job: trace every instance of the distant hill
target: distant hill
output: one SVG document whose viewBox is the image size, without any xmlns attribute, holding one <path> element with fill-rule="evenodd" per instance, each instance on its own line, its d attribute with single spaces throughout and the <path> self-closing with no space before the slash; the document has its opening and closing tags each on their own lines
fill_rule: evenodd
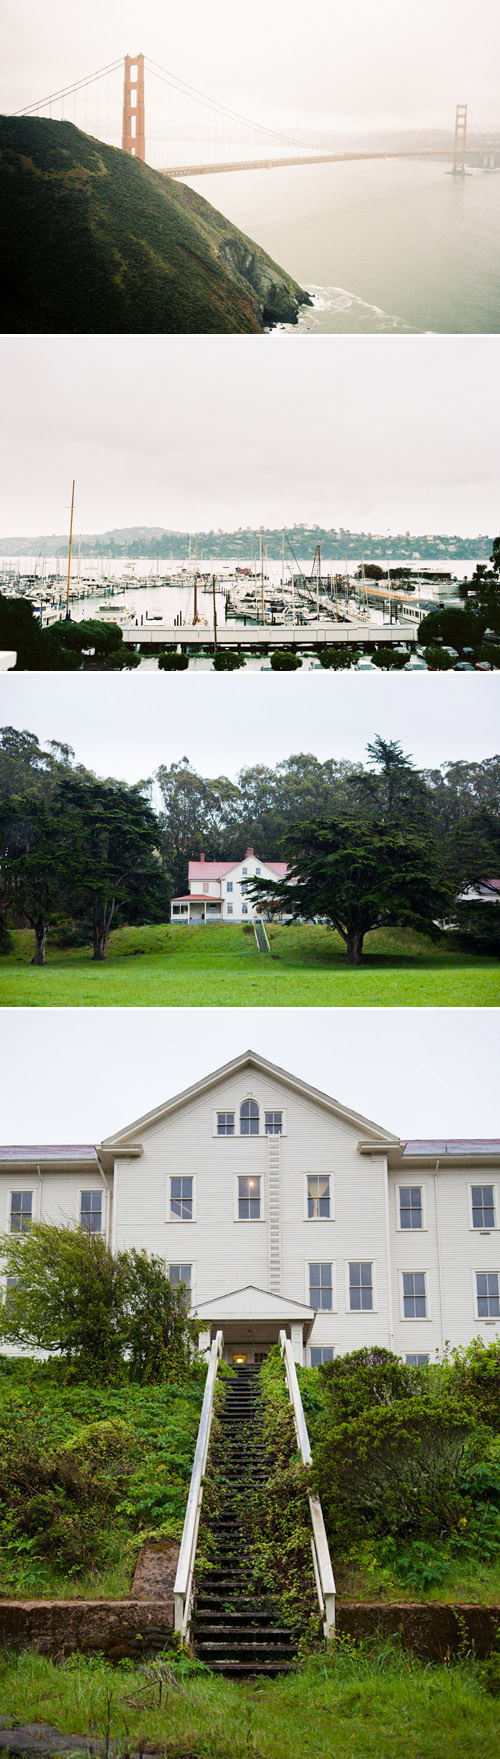
<svg viewBox="0 0 500 1759">
<path fill-rule="evenodd" d="M 70 123 L 7 116 L 0 118 L 0 189 L 2 208 L 2 270 L 0 280 L 0 321 L 4 332 L 151 332 L 258 333 L 274 322 L 293 322 L 309 296 L 258 247 L 191 189 L 119 151 L 85 135 Z"/>
<path fill-rule="evenodd" d="M 297 524 L 287 529 L 287 553 L 311 558 L 318 542 L 325 557 L 342 560 L 346 558 L 385 559 L 440 559 L 454 562 L 471 558 L 488 560 L 491 554 L 493 539 L 484 533 L 464 538 L 457 534 L 412 534 L 408 531 L 397 534 L 379 534 Z M 75 534 L 74 553 L 79 551 L 80 557 L 185 560 L 190 549 L 194 555 L 194 533 L 141 526 L 128 528 L 117 528 L 98 534 Z M 246 562 L 260 546 L 260 530 L 248 527 L 232 531 L 197 532 L 199 566 L 205 559 L 238 559 Z M 19 535 L 0 537 L 0 556 L 5 558 L 67 555 L 68 533 L 27 536 Z M 282 541 L 281 528 L 263 528 L 267 554 L 272 558 L 281 557 Z"/>
</svg>

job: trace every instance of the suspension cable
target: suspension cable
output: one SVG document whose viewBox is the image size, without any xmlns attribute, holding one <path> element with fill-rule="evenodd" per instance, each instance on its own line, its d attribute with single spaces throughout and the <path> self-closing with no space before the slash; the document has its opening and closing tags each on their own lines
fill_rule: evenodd
<svg viewBox="0 0 500 1759">
<path fill-rule="evenodd" d="M 71 85 L 47 96 L 35 103 L 25 106 L 11 114 L 15 115 L 23 115 L 64 98 L 103 78 L 123 66 L 123 58 L 119 57 L 116 61 L 93 74 L 75 82 Z"/>
<path fill-rule="evenodd" d="M 321 145 L 311 147 L 311 143 L 291 137 L 281 132 L 257 123 L 237 112 L 233 111 L 218 101 L 210 98 L 185 82 L 153 62 L 147 57 L 147 67 L 154 75 L 186 96 L 228 118 L 253 129 L 263 135 L 300 148 L 302 150 L 321 151 Z"/>
</svg>

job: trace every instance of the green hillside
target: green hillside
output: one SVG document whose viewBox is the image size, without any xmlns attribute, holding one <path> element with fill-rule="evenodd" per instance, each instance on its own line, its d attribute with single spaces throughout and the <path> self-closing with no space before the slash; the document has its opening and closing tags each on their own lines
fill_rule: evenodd
<svg viewBox="0 0 500 1759">
<path fill-rule="evenodd" d="M 2 330 L 20 332 L 170 332 L 259 333 L 272 322 L 294 321 L 308 296 L 258 247 L 190 188 L 83 134 L 70 123 L 7 116 L 0 119 L 0 185 L 3 220 L 3 238 L 0 313 Z"/>
</svg>

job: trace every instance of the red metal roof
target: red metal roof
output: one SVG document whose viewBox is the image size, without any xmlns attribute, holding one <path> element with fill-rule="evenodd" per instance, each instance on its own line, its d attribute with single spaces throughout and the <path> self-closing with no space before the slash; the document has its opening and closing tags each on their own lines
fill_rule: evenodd
<svg viewBox="0 0 500 1759">
<path fill-rule="evenodd" d="M 43 1162 L 63 1160 L 97 1160 L 96 1148 L 91 1145 L 30 1145 L 26 1146 L 14 1145 L 1 1145 L 0 1150 L 0 1160 L 5 1161 L 18 1159 L 24 1161 Z"/>
</svg>

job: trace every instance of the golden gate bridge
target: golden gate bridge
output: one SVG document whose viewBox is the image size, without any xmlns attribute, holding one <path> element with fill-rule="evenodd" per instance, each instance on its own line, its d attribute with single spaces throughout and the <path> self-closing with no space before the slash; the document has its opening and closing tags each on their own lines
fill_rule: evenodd
<svg viewBox="0 0 500 1759">
<path fill-rule="evenodd" d="M 185 178 L 223 172 L 369 160 L 423 158 L 450 160 L 453 174 L 463 176 L 472 164 L 495 170 L 500 162 L 500 143 L 490 140 L 472 119 L 467 104 L 457 104 L 455 114 L 439 125 L 450 136 L 442 145 L 370 146 L 356 150 L 349 145 L 332 151 L 327 143 L 315 142 L 254 121 L 190 85 L 143 54 L 128 55 L 15 112 L 19 116 L 47 116 L 53 119 L 73 121 L 83 130 L 173 177 Z M 169 92 L 168 110 L 165 105 L 165 86 Z"/>
</svg>

